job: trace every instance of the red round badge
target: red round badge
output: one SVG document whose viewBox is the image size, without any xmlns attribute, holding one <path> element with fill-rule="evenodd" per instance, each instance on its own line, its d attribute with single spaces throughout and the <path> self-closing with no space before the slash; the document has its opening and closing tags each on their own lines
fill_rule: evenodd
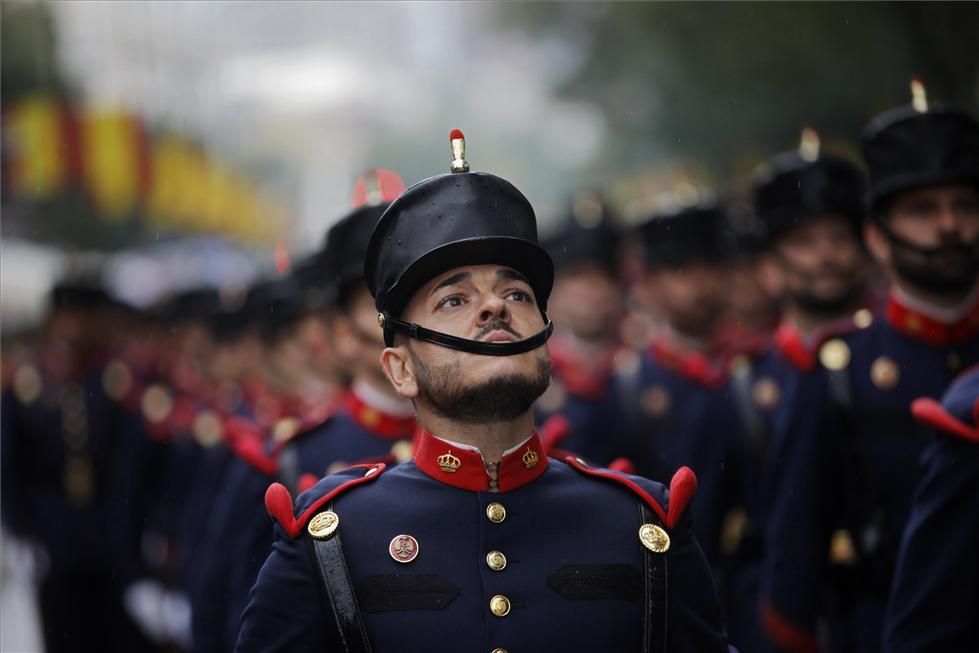
<svg viewBox="0 0 979 653">
<path fill-rule="evenodd" d="M 413 536 L 405 534 L 395 535 L 389 545 L 389 553 L 394 560 L 400 563 L 408 563 L 412 561 L 417 557 L 419 550 L 419 546 L 418 542 Z"/>
</svg>

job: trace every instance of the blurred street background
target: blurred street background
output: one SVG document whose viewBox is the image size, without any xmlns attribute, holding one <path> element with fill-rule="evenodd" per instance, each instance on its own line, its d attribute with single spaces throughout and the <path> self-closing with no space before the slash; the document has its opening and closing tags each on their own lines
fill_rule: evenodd
<svg viewBox="0 0 979 653">
<path fill-rule="evenodd" d="M 2 8 L 4 314 L 12 321 L 33 308 L 30 289 L 43 285 L 44 271 L 75 252 L 133 249 L 155 253 L 182 239 L 216 237 L 263 265 L 272 261 L 278 242 L 292 255 L 311 251 L 348 202 L 352 182 L 369 166 L 393 167 L 409 184 L 444 170 L 447 130 L 458 126 L 467 133 L 474 167 L 502 174 L 528 193 L 546 230 L 570 189 L 586 186 L 606 188 L 626 215 L 642 213 L 642 202 L 681 173 L 724 184 L 768 154 L 793 145 L 801 123 L 816 125 L 827 143 L 853 153 L 858 130 L 870 116 L 904 98 L 910 75 L 925 78 L 932 97 L 976 106 L 979 49 L 973 34 L 979 11 L 973 3 L 529 3 L 4 2 Z"/>
</svg>

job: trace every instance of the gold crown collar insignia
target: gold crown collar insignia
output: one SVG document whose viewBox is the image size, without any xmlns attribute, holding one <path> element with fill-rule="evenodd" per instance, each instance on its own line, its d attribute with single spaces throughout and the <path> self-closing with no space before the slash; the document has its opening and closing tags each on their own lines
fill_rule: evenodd
<svg viewBox="0 0 979 653">
<path fill-rule="evenodd" d="M 448 452 L 440 456 L 436 460 L 437 464 L 443 472 L 452 473 L 456 472 L 462 465 L 461 459 L 451 454 L 451 449 Z"/>
<path fill-rule="evenodd" d="M 524 465 L 527 469 L 533 469 L 538 465 L 539 461 L 539 455 L 533 450 L 528 446 L 526 451 L 522 457 L 522 461 Z"/>
</svg>

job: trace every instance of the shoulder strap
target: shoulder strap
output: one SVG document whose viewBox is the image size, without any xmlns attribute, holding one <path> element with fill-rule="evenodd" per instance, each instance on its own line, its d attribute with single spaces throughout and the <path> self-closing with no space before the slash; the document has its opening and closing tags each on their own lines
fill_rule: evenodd
<svg viewBox="0 0 979 653">
<path fill-rule="evenodd" d="M 667 592 L 668 588 L 667 565 L 667 555 L 660 553 L 654 553 L 643 547 L 643 585 L 644 607 L 642 620 L 643 636 L 643 652 L 648 653 L 667 653 Z M 655 517 L 647 504 L 640 499 L 637 503 L 639 510 L 640 524 L 656 523 Z"/>
<path fill-rule="evenodd" d="M 321 578 L 324 584 L 339 638 L 340 649 L 345 653 L 370 653 L 371 647 L 361 612 L 358 605 L 348 567 L 344 556 L 340 533 L 336 532 L 326 539 L 315 539 L 311 538 Z"/>
</svg>

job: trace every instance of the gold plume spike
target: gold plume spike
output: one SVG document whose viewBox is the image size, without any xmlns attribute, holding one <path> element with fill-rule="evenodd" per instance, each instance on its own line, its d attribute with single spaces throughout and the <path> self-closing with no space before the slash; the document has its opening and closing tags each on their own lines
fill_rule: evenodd
<svg viewBox="0 0 979 653">
<path fill-rule="evenodd" d="M 689 180 L 685 179 L 674 185 L 673 196 L 676 203 L 679 208 L 684 209 L 694 207 L 702 200 L 701 193 L 697 186 Z"/>
<path fill-rule="evenodd" d="M 821 143 L 819 134 L 813 127 L 807 126 L 802 129 L 800 140 L 799 149 L 798 150 L 800 157 L 807 161 L 811 162 L 815 161 L 819 158 Z"/>
<path fill-rule="evenodd" d="M 918 113 L 924 113 L 928 111 L 928 103 L 926 91 L 923 81 L 919 78 L 915 77 L 911 81 L 910 85 L 912 97 L 912 106 Z"/>
<path fill-rule="evenodd" d="M 453 173 L 461 173 L 470 171 L 469 164 L 465 158 L 465 139 L 463 133 L 458 129 L 453 129 L 450 134 L 450 142 L 452 155 L 452 159 L 449 170 Z"/>
<path fill-rule="evenodd" d="M 368 206 L 376 206 L 381 204 L 384 200 L 378 173 L 376 169 L 371 169 L 365 174 L 364 178 L 367 201 Z"/>
</svg>

